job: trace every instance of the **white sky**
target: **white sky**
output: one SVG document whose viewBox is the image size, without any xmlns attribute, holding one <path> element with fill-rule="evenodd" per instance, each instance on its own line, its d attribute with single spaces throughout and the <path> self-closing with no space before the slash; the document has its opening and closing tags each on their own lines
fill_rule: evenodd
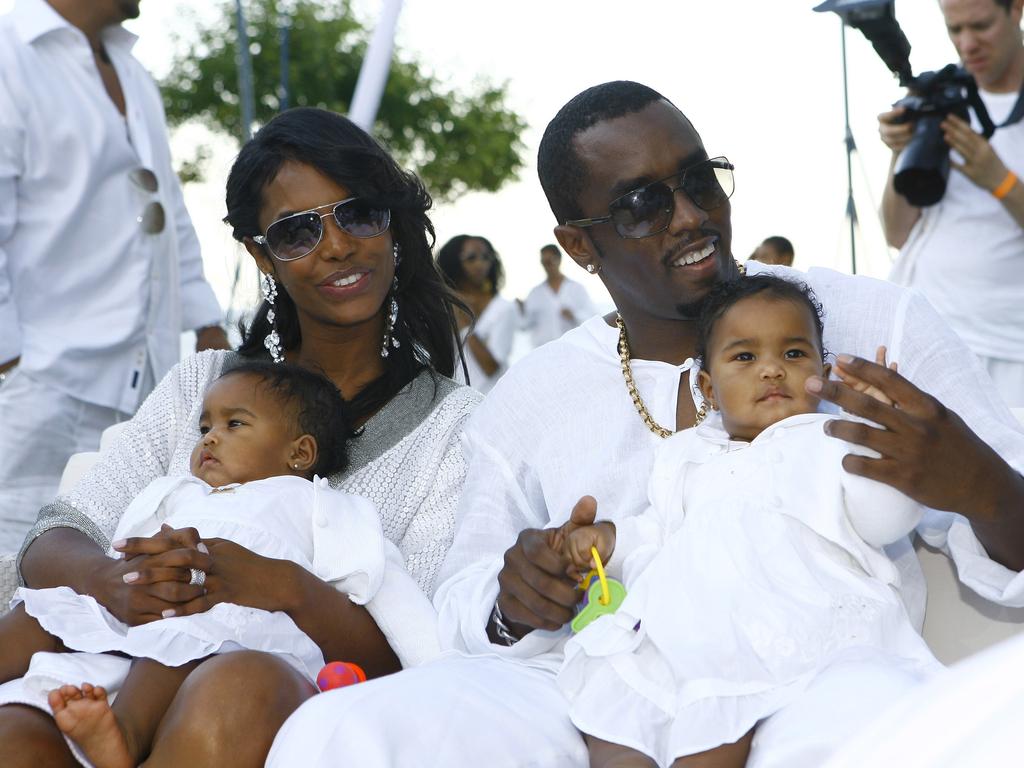
<svg viewBox="0 0 1024 768">
<path fill-rule="evenodd" d="M 536 149 L 545 126 L 561 105 L 587 86 L 614 79 L 634 79 L 659 90 L 690 116 L 711 155 L 725 154 L 737 167 L 732 219 L 734 254 L 744 259 L 764 237 L 779 233 L 794 241 L 798 267 L 823 265 L 850 271 L 846 199 L 840 23 L 836 15 L 812 13 L 813 0 L 527 0 L 513 4 L 464 0 L 405 0 L 397 37 L 398 50 L 425 63 L 442 81 L 466 85 L 479 76 L 509 83 L 510 105 L 530 123 L 525 136 L 527 166 L 519 179 L 493 194 L 472 194 L 433 212 L 439 243 L 463 231 L 488 236 L 503 257 L 508 277 L 505 295 L 521 296 L 543 277 L 537 258 L 540 245 L 552 241 L 553 220 L 535 176 Z M 889 157 L 877 136 L 876 116 L 902 93 L 861 33 L 851 30 L 848 37 L 851 125 L 859 153 L 854 159 L 855 196 L 861 221 L 857 272 L 884 278 L 890 262 L 876 214 Z M 205 184 L 187 187 L 185 196 L 204 247 L 208 275 L 226 305 L 237 252 L 223 223 L 223 183 L 233 149 L 227 141 Z M 142 37 L 135 54 L 158 76 L 166 72 L 170 57 L 170 30 L 188 36 L 186 7 L 209 13 L 210 0 L 142 1 L 142 18 L 128 25 Z M 911 58 L 915 71 L 937 68 L 955 59 L 935 0 L 899 0 L 896 14 L 913 47 Z M 599 300 L 606 297 L 598 282 L 565 259 L 564 269 L 589 286 Z M 372 24 L 381 4 L 375 0 L 356 0 L 359 17 Z M 255 280 L 251 275 L 241 288 L 246 299 L 255 299 Z M 196 138 L 177 135 L 173 147 L 184 150 Z M 0 0 L 0 12 L 11 6 L 11 0 Z M 330 62 L 324 62 L 323 77 L 330 77 Z"/>
</svg>

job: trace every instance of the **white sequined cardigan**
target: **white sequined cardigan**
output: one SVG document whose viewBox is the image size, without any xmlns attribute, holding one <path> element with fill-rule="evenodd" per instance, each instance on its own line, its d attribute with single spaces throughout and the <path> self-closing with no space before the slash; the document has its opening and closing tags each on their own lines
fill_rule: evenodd
<svg viewBox="0 0 1024 768">
<path fill-rule="evenodd" d="M 385 535 L 400 549 L 409 573 L 429 597 L 433 593 L 436 575 L 452 542 L 455 510 L 467 467 L 461 445 L 462 424 L 479 401 L 479 393 L 425 370 L 367 422 L 361 434 L 350 443 L 350 468 L 329 478 L 333 486 L 369 499 L 378 509 Z M 155 477 L 188 473 L 190 452 L 199 437 L 198 420 L 204 391 L 222 372 L 244 360 L 234 352 L 206 351 L 186 358 L 167 374 L 113 444 L 71 490 L 41 511 L 18 556 L 18 563 L 32 540 L 52 528 L 69 527 L 84 532 L 105 550 L 123 512 L 133 498 Z"/>
</svg>

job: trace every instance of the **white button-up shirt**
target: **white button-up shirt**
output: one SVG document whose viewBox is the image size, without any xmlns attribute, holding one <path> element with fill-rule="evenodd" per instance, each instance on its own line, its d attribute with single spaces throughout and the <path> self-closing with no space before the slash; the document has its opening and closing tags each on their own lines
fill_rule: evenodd
<svg viewBox="0 0 1024 768">
<path fill-rule="evenodd" d="M 564 277 L 558 291 L 553 290 L 550 284 L 545 280 L 530 291 L 524 303 L 524 314 L 522 326 L 530 331 L 532 345 L 536 347 L 555 339 L 593 316 L 596 311 L 584 285 Z M 567 319 L 561 314 L 565 309 L 569 310 L 575 318 L 575 323 Z"/>
<path fill-rule="evenodd" d="M 203 274 L 200 250 L 171 161 L 161 97 L 151 78 L 130 52 L 137 37 L 117 26 L 104 31 L 103 41 L 124 92 L 127 115 L 121 115 L 105 90 L 87 37 L 42 0 L 17 0 L 12 12 L 0 18 L 0 363 L 21 356 L 20 368 L 38 380 L 88 402 L 132 413 L 145 395 L 143 381 L 157 381 L 178 361 L 181 331 L 220 322 L 220 307 Z M 166 211 L 166 227 L 158 234 L 145 234 L 139 221 L 145 207 L 158 200 Z M 139 167 L 153 170 L 160 186 L 156 193 L 144 192 L 129 177 Z"/>
</svg>

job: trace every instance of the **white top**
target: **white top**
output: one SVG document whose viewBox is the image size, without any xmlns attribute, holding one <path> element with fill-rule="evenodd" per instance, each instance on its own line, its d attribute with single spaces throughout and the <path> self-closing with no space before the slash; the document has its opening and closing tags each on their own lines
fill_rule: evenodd
<svg viewBox="0 0 1024 768">
<path fill-rule="evenodd" d="M 404 668 L 420 663 L 437 654 L 436 617 L 429 601 L 405 570 L 398 549 L 384 538 L 376 509 L 367 500 L 329 487 L 327 479 L 280 476 L 215 489 L 191 475 L 155 479 L 131 503 L 114 534 L 117 539 L 156 534 L 165 523 L 175 528 L 195 527 L 203 539 L 224 538 L 266 557 L 292 561 L 334 585 L 376 617 Z M 25 600 L 26 611 L 73 650 L 94 653 L 117 651 L 175 666 L 216 653 L 242 648 L 279 654 L 311 680 L 325 663 L 321 651 L 284 612 L 272 612 L 221 602 L 202 614 L 170 618 L 134 627 L 122 623 L 90 597 L 63 588 L 19 591 L 14 598 Z M 111 549 L 110 556 L 121 557 Z"/>
<path fill-rule="evenodd" d="M 598 515 L 617 522 L 644 510 L 655 450 L 662 441 L 642 423 L 626 390 L 616 349 L 618 332 L 601 318 L 595 318 L 519 361 L 475 412 L 465 431 L 470 464 L 458 513 L 456 538 L 444 566 L 434 604 L 439 607 L 442 645 L 522 659 L 554 671 L 561 663 L 561 646 L 567 630 L 532 633 L 511 648 L 490 644 L 484 629 L 498 591 L 497 577 L 505 550 L 514 544 L 519 530 L 562 524 L 581 495 L 593 494 L 598 502 Z M 807 272 L 750 262 L 749 274 L 764 272 L 808 282 L 825 307 L 824 346 L 834 353 L 849 352 L 872 360 L 878 344 L 887 345 L 902 374 L 957 412 L 982 439 L 1019 470 L 1024 469 L 1024 435 L 972 354 L 918 294 L 884 282 L 815 268 Z M 930 544 L 951 550 L 963 582 L 990 600 L 1010 605 L 1024 605 L 1024 578 L 989 560 L 963 516 L 929 510 L 918 529 Z M 634 359 L 633 374 L 641 396 L 657 423 L 674 424 L 680 373 L 689 366 Z M 916 628 L 922 625 L 926 585 L 908 538 L 888 549 L 901 574 L 901 594 Z"/>
<path fill-rule="evenodd" d="M 433 593 L 436 576 L 452 540 L 454 512 L 466 469 L 460 438 L 464 421 L 480 399 L 478 394 L 441 377 L 423 373 L 364 425 L 363 433 L 350 442 L 351 465 L 343 474 L 330 477 L 333 486 L 368 499 L 378 510 L 385 537 L 398 547 L 409 573 L 427 596 Z M 199 416 L 205 391 L 237 354 L 221 351 L 207 351 L 187 357 L 166 376 L 92 468 L 70 490 L 41 512 L 18 557 L 35 538 L 53 527 L 72 527 L 84 532 L 106 549 L 129 502 L 156 477 L 189 475 L 189 458 L 199 436 Z"/>
<path fill-rule="evenodd" d="M 938 204 L 923 209 L 893 269 L 892 279 L 896 282 L 918 288 L 974 352 L 983 356 L 1024 362 L 1024 231 L 999 200 L 986 190 L 977 186 L 959 171 L 951 169 L 945 196 Z M 1024 121 L 1004 128 L 998 128 L 989 141 L 1003 163 L 1024 180 Z M 983 102 L 997 126 L 1009 115 L 1018 93 L 992 94 L 980 91 Z M 951 158 L 962 163 L 962 158 L 953 150 Z M 974 116 L 973 127 L 980 132 L 980 125 Z"/>
<path fill-rule="evenodd" d="M 524 302 L 522 328 L 530 330 L 532 347 L 537 347 L 559 337 L 595 314 L 595 308 L 584 285 L 564 277 L 557 293 L 546 280 L 531 290 Z M 567 308 L 575 318 L 575 323 L 569 320 L 561 314 Z"/>
<path fill-rule="evenodd" d="M 892 585 L 898 585 L 899 573 L 880 547 L 905 537 L 921 519 L 922 507 L 891 487 L 844 472 L 840 463 L 847 452 L 865 450 L 828 437 L 821 427 L 832 415 L 803 413 L 775 423 L 749 443 L 732 440 L 712 423 L 680 432 L 658 447 L 650 482 L 648 511 L 622 521 L 608 571 L 623 573 L 627 596 L 615 614 L 594 621 L 566 645 L 566 662 L 557 679 L 570 702 L 570 716 L 579 729 L 609 741 L 637 745 L 667 766 L 676 757 L 737 740 L 759 721 L 791 703 L 828 665 L 851 654 L 876 653 L 893 666 L 932 671 L 940 667 L 911 623 Z"/>
<path fill-rule="evenodd" d="M 463 344 L 470 331 L 480 340 L 499 364 L 498 368 L 492 376 L 486 375 L 469 347 L 465 347 L 466 364 L 469 375 L 469 385 L 485 395 L 506 371 L 518 322 L 517 311 L 512 303 L 497 295 L 492 298 L 474 324 L 463 331 Z M 461 366 L 457 366 L 455 380 L 466 384 Z"/>
<path fill-rule="evenodd" d="M 146 393 L 140 389 L 148 367 L 157 382 L 178 361 L 181 331 L 221 322 L 221 309 L 203 275 L 200 250 L 171 161 L 161 98 L 153 81 L 131 53 L 136 37 L 118 26 L 104 31 L 104 44 L 120 80 L 126 103 L 126 116 L 120 115 L 104 88 L 87 39 L 43 0 L 17 0 L 12 12 L 0 18 L 0 329 L 0 362 L 21 355 L 21 368 L 53 387 L 85 401 L 133 413 Z M 161 234 L 144 234 L 138 219 L 152 200 L 160 200 L 168 220 Z M 142 166 L 155 172 L 159 191 L 152 195 L 137 188 L 128 175 Z"/>
</svg>

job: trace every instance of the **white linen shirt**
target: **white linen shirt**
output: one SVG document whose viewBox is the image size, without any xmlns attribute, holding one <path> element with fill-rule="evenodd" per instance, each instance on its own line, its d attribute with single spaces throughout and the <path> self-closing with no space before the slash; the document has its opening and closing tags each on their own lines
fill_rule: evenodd
<svg viewBox="0 0 1024 768">
<path fill-rule="evenodd" d="M 162 102 L 152 79 L 130 52 L 137 37 L 117 26 L 106 29 L 102 39 L 123 88 L 127 114 L 122 117 L 105 91 L 86 36 L 42 0 L 18 0 L 10 13 L 0 18 L 0 329 L 0 362 L 20 356 L 22 371 L 83 401 L 132 413 L 144 397 L 143 381 L 158 382 L 179 359 L 180 331 L 219 323 L 220 306 L 203 276 L 200 250 L 171 161 Z M 144 234 L 138 217 L 152 200 L 159 200 L 166 212 L 166 226 L 160 234 Z M 140 166 L 154 171 L 160 187 L 154 195 L 140 190 L 129 177 Z"/>
<path fill-rule="evenodd" d="M 555 672 L 562 662 L 562 646 L 570 630 L 534 631 L 512 647 L 491 644 L 484 630 L 498 592 L 497 576 L 506 550 L 514 544 L 520 530 L 561 525 L 582 495 L 591 494 L 598 500 L 598 519 L 620 520 L 643 512 L 656 449 L 663 441 L 643 424 L 625 386 L 616 349 L 618 332 L 598 316 L 516 363 L 473 414 L 464 433 L 469 466 L 456 518 L 455 540 L 440 574 L 441 584 L 435 595 L 443 646 L 468 652 L 496 654 Z M 815 268 L 806 273 L 784 267 L 748 263 L 748 274 L 765 272 L 808 284 L 824 306 L 824 343 L 826 350 L 873 359 L 877 346 L 885 343 L 901 374 L 960 415 L 972 430 L 1019 471 L 1024 469 L 1024 434 L 977 360 L 917 292 L 876 280 Z M 954 558 L 962 581 L 985 598 L 1008 606 L 1024 606 L 1024 577 L 989 559 L 964 516 L 927 510 L 918 531 L 929 544 L 945 549 Z M 680 375 L 688 370 L 693 384 L 693 360 L 678 365 L 634 359 L 631 369 L 639 392 L 656 423 L 674 425 Z M 916 628 L 923 626 L 926 589 L 923 574 L 908 537 L 885 549 L 900 572 L 900 593 Z"/>
<path fill-rule="evenodd" d="M 454 379 L 460 383 L 466 383 L 474 389 L 483 394 L 489 392 L 507 369 L 518 322 L 517 311 L 512 303 L 496 294 L 481 313 L 474 324 L 464 329 L 462 334 L 466 366 L 469 376 L 468 383 L 461 366 L 457 366 Z M 493 375 L 487 375 L 473 353 L 465 343 L 470 333 L 476 336 L 484 345 L 498 364 L 498 368 Z"/>
<path fill-rule="evenodd" d="M 530 331 L 532 347 L 537 347 L 559 337 L 595 314 L 595 308 L 584 285 L 564 277 L 558 291 L 554 291 L 546 280 L 532 289 L 524 302 L 524 314 L 522 327 Z M 568 309 L 575 318 L 575 322 L 571 322 L 562 315 L 563 309 Z"/>
</svg>

